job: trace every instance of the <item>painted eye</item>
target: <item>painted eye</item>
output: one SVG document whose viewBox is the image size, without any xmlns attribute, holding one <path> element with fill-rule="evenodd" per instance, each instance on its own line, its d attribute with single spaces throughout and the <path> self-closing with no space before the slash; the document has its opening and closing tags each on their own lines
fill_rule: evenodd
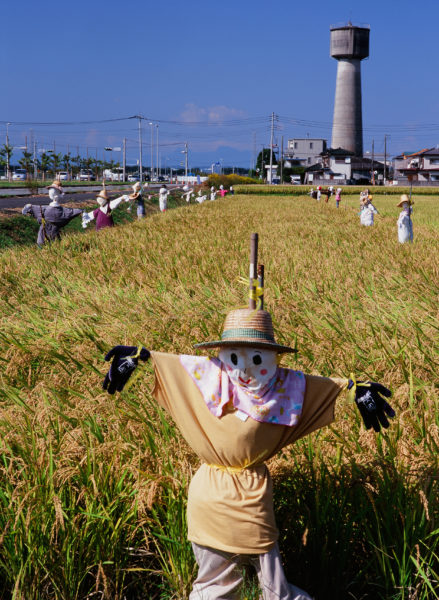
<svg viewBox="0 0 439 600">
<path fill-rule="evenodd" d="M 231 357 L 231 361 L 235 367 L 238 363 L 238 358 L 236 354 L 234 353 L 232 353 L 230 359 Z"/>
<path fill-rule="evenodd" d="M 253 363 L 256 365 L 260 365 L 262 363 L 262 359 L 260 355 L 254 355 L 253 358 Z"/>
</svg>

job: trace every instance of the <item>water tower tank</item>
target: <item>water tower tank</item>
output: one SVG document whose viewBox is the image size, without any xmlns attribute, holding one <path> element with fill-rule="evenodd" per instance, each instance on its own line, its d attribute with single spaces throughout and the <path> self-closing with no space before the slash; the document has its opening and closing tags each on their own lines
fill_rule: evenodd
<svg viewBox="0 0 439 600">
<path fill-rule="evenodd" d="M 370 29 L 365 27 L 359 27 L 348 25 L 340 27 L 331 27 L 331 32 L 330 53 L 332 57 L 336 59 L 349 58 L 363 60 L 369 56 L 369 39 Z"/>
<path fill-rule="evenodd" d="M 369 26 L 354 26 L 350 23 L 342 26 L 334 26 L 330 28 L 330 55 L 338 61 L 332 137 L 331 148 L 342 148 L 353 152 L 357 156 L 362 156 L 363 152 L 362 109 L 361 79 L 361 61 L 369 56 L 369 38 L 370 30 Z"/>
</svg>

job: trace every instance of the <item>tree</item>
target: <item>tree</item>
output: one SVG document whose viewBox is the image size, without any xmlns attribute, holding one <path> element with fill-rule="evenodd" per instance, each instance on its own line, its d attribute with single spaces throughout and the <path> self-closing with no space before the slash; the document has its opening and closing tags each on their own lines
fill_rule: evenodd
<svg viewBox="0 0 439 600">
<path fill-rule="evenodd" d="M 72 176 L 73 178 L 75 174 L 79 174 L 80 171 L 83 165 L 83 163 L 84 159 L 79 155 L 76 156 L 71 158 L 71 162 L 76 166 L 72 167 Z"/>
<path fill-rule="evenodd" d="M 63 155 L 62 160 L 62 164 L 66 171 L 70 174 L 70 170 L 71 162 L 72 159 L 70 153 L 66 153 L 68 154 Z"/>
<path fill-rule="evenodd" d="M 43 174 L 43 181 L 45 180 L 47 171 L 49 170 L 51 159 L 50 155 L 45 152 L 41 154 L 40 165 L 41 170 Z"/>
<path fill-rule="evenodd" d="M 256 165 L 256 169 L 260 176 L 264 179 L 266 172 L 265 166 L 270 164 L 270 148 L 264 148 L 259 154 L 257 158 Z M 273 150 L 273 165 L 277 165 L 277 160 Z"/>
<path fill-rule="evenodd" d="M 11 159 L 13 151 L 13 146 L 6 144 L 4 144 L 0 149 L 0 164 L 6 168 L 6 175 L 10 180 L 10 169 Z"/>
<path fill-rule="evenodd" d="M 29 175 L 31 171 L 33 168 L 33 156 L 32 152 L 24 151 L 22 157 L 18 162 L 18 163 L 20 167 L 26 170 L 26 179 L 30 179 Z"/>
<path fill-rule="evenodd" d="M 52 153 L 51 156 L 51 164 L 53 172 L 54 178 L 56 178 L 56 174 L 57 170 L 61 163 L 62 157 L 61 153 Z"/>
</svg>

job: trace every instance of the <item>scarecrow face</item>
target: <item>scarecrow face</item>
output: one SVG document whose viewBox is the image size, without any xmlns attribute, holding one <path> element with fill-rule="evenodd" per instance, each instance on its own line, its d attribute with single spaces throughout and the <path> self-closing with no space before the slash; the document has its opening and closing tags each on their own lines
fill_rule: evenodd
<svg viewBox="0 0 439 600">
<path fill-rule="evenodd" d="M 54 188 L 50 188 L 49 191 L 49 197 L 51 201 L 56 201 L 57 203 L 60 199 L 61 195 L 61 191 L 58 189 Z"/>
<path fill-rule="evenodd" d="M 277 352 L 270 350 L 259 349 L 248 347 L 222 348 L 219 353 L 219 358 L 226 368 L 230 379 L 234 384 L 256 393 L 263 389 L 274 375 L 277 368 Z"/>
</svg>

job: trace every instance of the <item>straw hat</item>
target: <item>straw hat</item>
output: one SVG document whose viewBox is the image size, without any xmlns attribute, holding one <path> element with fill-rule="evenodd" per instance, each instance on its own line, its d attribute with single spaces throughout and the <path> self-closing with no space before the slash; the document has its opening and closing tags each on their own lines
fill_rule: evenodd
<svg viewBox="0 0 439 600">
<path fill-rule="evenodd" d="M 402 194 L 400 198 L 400 202 L 395 206 L 400 207 L 402 207 L 403 203 L 409 203 L 407 204 L 412 205 L 415 203 L 406 195 L 408 194 Z"/>
<path fill-rule="evenodd" d="M 133 200 L 134 200 L 140 196 L 141 184 L 138 182 L 137 182 L 132 186 L 133 192 L 133 193 L 129 195 L 129 198 Z"/>
<path fill-rule="evenodd" d="M 62 189 L 62 185 L 60 181 L 59 180 L 55 180 L 48 188 L 53 188 L 57 189 L 61 191 Z"/>
<path fill-rule="evenodd" d="M 221 340 L 196 344 L 193 346 L 197 348 L 232 347 L 247 346 L 261 349 L 274 350 L 278 353 L 297 352 L 290 347 L 277 344 L 274 338 L 274 334 L 271 316 L 266 310 L 245 309 L 239 309 L 231 311 L 226 317 L 221 338 Z"/>
<path fill-rule="evenodd" d="M 99 193 L 97 197 L 98 200 L 99 198 L 108 201 L 109 199 L 109 197 L 105 188 L 105 186 Z"/>
</svg>

